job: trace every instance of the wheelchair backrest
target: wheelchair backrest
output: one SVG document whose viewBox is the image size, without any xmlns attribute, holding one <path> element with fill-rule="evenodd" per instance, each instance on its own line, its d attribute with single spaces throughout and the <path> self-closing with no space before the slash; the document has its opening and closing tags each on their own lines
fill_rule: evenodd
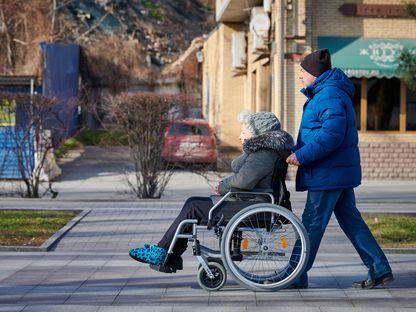
<svg viewBox="0 0 416 312">
<path fill-rule="evenodd" d="M 273 193 L 275 200 L 276 204 L 278 204 L 292 211 L 290 200 L 290 193 L 287 189 L 285 182 L 288 168 L 288 165 L 285 158 L 278 158 L 275 162 L 273 172 L 271 184 L 271 188 L 273 189 Z"/>
</svg>

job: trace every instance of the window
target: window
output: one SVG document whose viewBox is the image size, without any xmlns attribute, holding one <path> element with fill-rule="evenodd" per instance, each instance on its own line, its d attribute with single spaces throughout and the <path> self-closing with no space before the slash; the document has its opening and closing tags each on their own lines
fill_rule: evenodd
<svg viewBox="0 0 416 312">
<path fill-rule="evenodd" d="M 6 99 L 0 99 L 0 126 L 14 126 L 16 123 L 16 105 L 15 101 L 10 101 Z"/>
<path fill-rule="evenodd" d="M 270 79 L 270 69 L 269 62 L 261 67 L 262 78 L 260 82 L 260 103 L 256 103 L 258 104 L 258 110 L 261 111 L 270 111 L 271 107 L 270 104 L 271 100 L 270 93 L 271 88 Z"/>
<path fill-rule="evenodd" d="M 377 79 L 379 78 L 370 78 L 367 83 L 367 130 L 384 131 L 388 130 L 391 131 L 399 131 L 400 125 L 400 80 L 396 78 L 389 79 L 385 78 Z"/>
<path fill-rule="evenodd" d="M 352 100 L 355 113 L 357 129 L 361 131 L 398 131 L 402 132 L 409 131 L 416 131 L 416 90 L 412 90 L 406 87 L 405 83 L 397 78 L 350 78 L 355 88 L 355 93 Z"/>
<path fill-rule="evenodd" d="M 195 125 L 187 124 L 175 123 L 170 127 L 169 132 L 170 135 L 197 135 L 208 136 L 209 134 L 209 130 L 207 126 L 203 125 Z"/>
<path fill-rule="evenodd" d="M 406 130 L 416 130 L 416 90 L 412 90 L 408 88 L 407 87 L 406 94 Z"/>
<path fill-rule="evenodd" d="M 256 112 L 257 104 L 257 75 L 256 71 L 253 71 L 251 75 L 251 108 L 252 112 Z"/>
<path fill-rule="evenodd" d="M 361 118 L 360 120 L 361 100 L 361 79 L 357 78 L 351 78 L 352 83 L 354 84 L 355 90 L 354 96 L 353 99 L 353 106 L 355 111 L 356 125 L 358 130 L 360 130 Z"/>
</svg>

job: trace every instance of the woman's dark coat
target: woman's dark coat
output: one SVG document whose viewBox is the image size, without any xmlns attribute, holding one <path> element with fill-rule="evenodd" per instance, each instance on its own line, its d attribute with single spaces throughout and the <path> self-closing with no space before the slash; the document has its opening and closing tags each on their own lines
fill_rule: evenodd
<svg viewBox="0 0 416 312">
<path fill-rule="evenodd" d="M 294 144 L 293 139 L 290 134 L 282 130 L 278 130 L 264 133 L 253 137 L 245 141 L 243 145 L 243 154 L 232 161 L 231 167 L 234 174 L 223 179 L 219 184 L 218 190 L 221 195 L 227 194 L 231 187 L 246 190 L 251 190 L 254 188 L 266 189 L 271 188 L 271 183 L 274 165 L 278 158 L 286 158 L 290 155 L 290 151 Z"/>
</svg>

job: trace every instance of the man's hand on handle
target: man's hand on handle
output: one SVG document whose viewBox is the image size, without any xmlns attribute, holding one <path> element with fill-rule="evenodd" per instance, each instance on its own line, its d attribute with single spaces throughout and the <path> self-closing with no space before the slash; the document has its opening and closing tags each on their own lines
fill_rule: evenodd
<svg viewBox="0 0 416 312">
<path fill-rule="evenodd" d="M 293 153 L 287 158 L 286 162 L 290 165 L 299 166 L 301 165 L 298 160 L 297 161 L 296 155 L 297 154 Z"/>
</svg>

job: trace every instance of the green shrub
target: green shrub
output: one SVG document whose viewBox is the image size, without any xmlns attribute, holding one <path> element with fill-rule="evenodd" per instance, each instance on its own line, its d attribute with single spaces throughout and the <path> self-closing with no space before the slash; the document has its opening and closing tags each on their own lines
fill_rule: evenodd
<svg viewBox="0 0 416 312">
<path fill-rule="evenodd" d="M 67 152 L 71 150 L 79 147 L 83 145 L 76 139 L 74 138 L 70 138 L 61 144 L 61 145 L 55 152 L 54 154 L 57 159 L 62 158 Z"/>
<path fill-rule="evenodd" d="M 143 7 L 149 10 L 149 14 L 151 17 L 156 19 L 162 21 L 164 17 L 163 16 L 160 12 L 160 2 L 157 0 L 141 0 L 141 5 L 142 3 Z"/>
<path fill-rule="evenodd" d="M 125 146 L 128 145 L 128 137 L 126 133 L 120 130 L 114 129 L 109 130 L 105 129 L 93 130 L 87 129 L 79 134 L 76 139 L 84 145 L 91 146 L 108 146 L 121 145 Z"/>
</svg>

